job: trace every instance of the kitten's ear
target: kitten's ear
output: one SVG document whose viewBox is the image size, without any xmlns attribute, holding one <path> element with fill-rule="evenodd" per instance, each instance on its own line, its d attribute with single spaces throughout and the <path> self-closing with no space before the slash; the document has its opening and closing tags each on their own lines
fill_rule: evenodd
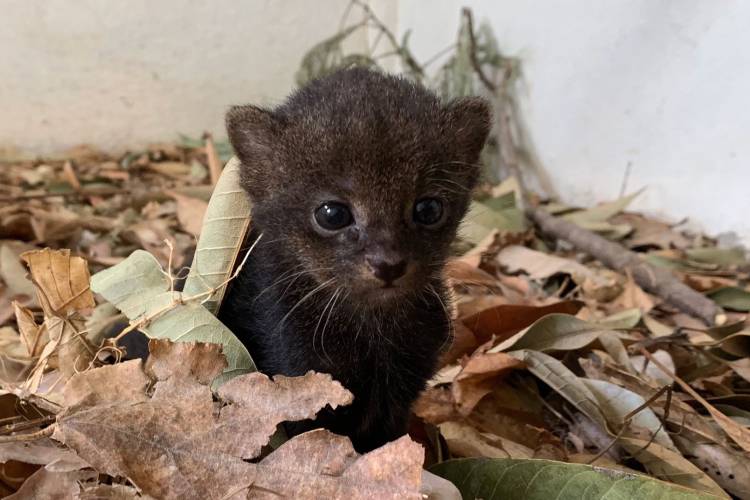
<svg viewBox="0 0 750 500">
<path fill-rule="evenodd" d="M 269 171 L 273 169 L 275 152 L 278 147 L 278 141 L 282 128 L 281 124 L 271 111 L 252 105 L 232 106 L 226 114 L 226 126 L 229 140 L 241 163 L 241 184 L 255 200 L 262 197 L 268 186 Z"/>
<path fill-rule="evenodd" d="M 478 97 L 466 97 L 453 100 L 446 107 L 446 117 L 445 128 L 450 140 L 457 150 L 463 161 L 470 163 L 476 163 L 491 128 L 492 121 L 490 104 L 485 99 Z"/>
<path fill-rule="evenodd" d="M 272 113 L 268 110 L 252 105 L 232 106 L 226 114 L 226 126 L 230 142 L 238 156 L 244 162 L 251 163 L 265 154 L 271 149 L 280 127 Z"/>
</svg>

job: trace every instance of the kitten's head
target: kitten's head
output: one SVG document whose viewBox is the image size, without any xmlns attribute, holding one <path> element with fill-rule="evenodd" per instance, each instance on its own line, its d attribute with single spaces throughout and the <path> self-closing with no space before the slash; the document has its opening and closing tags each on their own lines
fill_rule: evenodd
<svg viewBox="0 0 750 500">
<path fill-rule="evenodd" d="M 478 158 L 490 128 L 490 109 L 481 98 L 463 98 L 445 104 L 429 91 L 405 79 L 361 69 L 344 70 L 315 81 L 291 95 L 286 102 L 272 111 L 253 106 L 232 107 L 227 116 L 228 136 L 242 164 L 241 183 L 253 201 L 253 223 L 263 234 L 263 240 L 274 243 L 320 285 L 328 282 L 348 292 L 352 298 L 367 304 L 386 304 L 406 294 L 421 291 L 439 273 L 480 173 Z"/>
</svg>

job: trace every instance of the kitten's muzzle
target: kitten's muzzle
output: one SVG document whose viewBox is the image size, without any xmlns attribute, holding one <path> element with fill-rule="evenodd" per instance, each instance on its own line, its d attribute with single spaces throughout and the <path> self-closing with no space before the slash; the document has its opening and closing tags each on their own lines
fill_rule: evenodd
<svg viewBox="0 0 750 500">
<path fill-rule="evenodd" d="M 391 286 L 393 282 L 405 275 L 407 268 L 407 262 L 403 259 L 396 259 L 375 255 L 366 257 L 365 261 L 368 268 L 376 278 L 384 282 L 386 286 Z"/>
</svg>

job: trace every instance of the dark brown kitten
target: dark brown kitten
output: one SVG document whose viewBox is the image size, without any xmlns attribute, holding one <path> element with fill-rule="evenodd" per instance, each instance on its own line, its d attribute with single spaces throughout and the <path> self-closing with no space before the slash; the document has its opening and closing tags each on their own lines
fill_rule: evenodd
<svg viewBox="0 0 750 500">
<path fill-rule="evenodd" d="M 348 69 L 317 80 L 291 95 L 285 103 L 272 110 L 251 106 L 232 107 L 226 118 L 230 140 L 242 163 L 242 185 L 253 199 L 252 238 L 262 237 L 226 298 L 219 318 L 245 342 L 262 372 L 269 374 L 301 375 L 310 370 L 330 373 L 355 394 L 354 405 L 322 413 L 314 423 L 351 437 L 360 452 L 374 448 L 405 433 L 410 406 L 434 371 L 439 353 L 450 343 L 446 291 L 441 275 L 445 259 L 480 172 L 477 161 L 490 127 L 490 110 L 481 98 L 465 98 L 445 104 L 429 91 L 407 80 L 363 69 Z"/>
</svg>

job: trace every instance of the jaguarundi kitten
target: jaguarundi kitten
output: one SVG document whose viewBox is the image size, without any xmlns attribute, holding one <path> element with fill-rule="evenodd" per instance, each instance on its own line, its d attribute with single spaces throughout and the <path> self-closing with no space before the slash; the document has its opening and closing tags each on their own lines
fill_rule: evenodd
<svg viewBox="0 0 750 500">
<path fill-rule="evenodd" d="M 481 171 L 477 162 L 490 128 L 490 108 L 481 98 L 462 98 L 443 104 L 433 93 L 406 79 L 364 69 L 345 69 L 309 83 L 273 110 L 250 105 L 232 107 L 226 117 L 229 138 L 241 162 L 241 184 L 253 201 L 251 240 L 263 235 L 229 290 L 218 317 L 245 343 L 262 373 L 300 376 L 311 370 L 331 374 L 355 395 L 352 406 L 323 410 L 315 421 L 292 432 L 319 425 L 351 438 L 357 451 L 371 450 L 405 433 L 411 405 L 435 371 L 438 355 L 451 343 L 447 291 L 442 276 L 445 260 Z"/>
</svg>

